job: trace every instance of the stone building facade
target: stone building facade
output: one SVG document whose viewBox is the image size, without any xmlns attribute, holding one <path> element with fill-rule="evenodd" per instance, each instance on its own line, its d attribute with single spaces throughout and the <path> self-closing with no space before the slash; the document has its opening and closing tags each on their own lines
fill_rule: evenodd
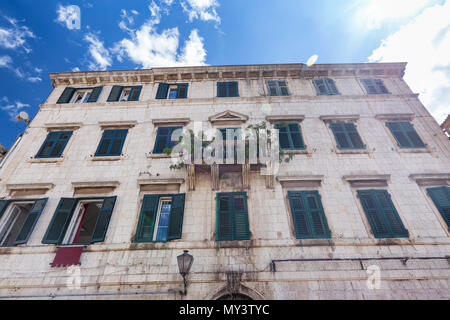
<svg viewBox="0 0 450 320">
<path fill-rule="evenodd" d="M 50 74 L 53 90 L 7 159 L 0 165 L 0 298 L 97 299 L 213 299 L 239 298 L 262 299 L 448 299 L 450 295 L 450 235 L 449 231 L 450 185 L 450 143 L 438 124 L 403 80 L 405 63 L 380 63 L 376 64 L 333 64 L 308 67 L 301 64 L 193 67 Z M 279 129 L 279 141 L 284 157 L 293 156 L 289 162 L 257 164 L 193 164 L 171 170 L 172 160 L 163 150 L 171 145 L 167 137 L 175 127 L 204 129 L 244 128 L 262 124 Z M 187 294 L 183 296 L 183 280 L 178 270 L 177 257 L 187 249 L 194 259 L 187 281 Z M 264 170 L 273 165 L 277 170 Z"/>
</svg>

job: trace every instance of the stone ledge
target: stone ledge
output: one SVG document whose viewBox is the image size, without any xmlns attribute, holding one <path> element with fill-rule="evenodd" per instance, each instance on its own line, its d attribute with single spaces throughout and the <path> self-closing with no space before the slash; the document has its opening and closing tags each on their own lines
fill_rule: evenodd
<svg viewBox="0 0 450 320">
<path fill-rule="evenodd" d="M 19 184 L 7 184 L 6 187 L 8 191 L 25 190 L 50 190 L 54 187 L 54 183 L 23 183 Z"/>
<path fill-rule="evenodd" d="M 135 120 L 131 120 L 129 121 L 99 121 L 98 124 L 102 129 L 109 128 L 131 128 L 137 125 L 138 122 Z"/>
<path fill-rule="evenodd" d="M 74 129 L 72 130 L 78 129 L 83 126 L 83 123 L 79 122 L 69 122 L 65 123 L 48 123 L 44 124 L 44 127 L 49 131 L 61 129 Z"/>
<path fill-rule="evenodd" d="M 31 158 L 26 161 L 29 163 L 59 163 L 63 162 L 65 158 L 64 157 L 61 157 L 57 158 Z"/>
<path fill-rule="evenodd" d="M 414 119 L 415 115 L 416 114 L 411 113 L 405 114 L 398 114 L 392 113 L 394 114 L 379 114 L 375 115 L 375 118 L 379 120 L 383 120 L 402 121 L 402 120 L 407 121 L 411 121 Z"/>
<path fill-rule="evenodd" d="M 342 121 L 355 121 L 360 119 L 360 115 L 322 115 L 324 116 L 320 116 L 319 119 L 325 122 L 337 121 L 341 120 Z"/>
<path fill-rule="evenodd" d="M 122 155 L 123 156 L 91 156 L 90 161 L 117 161 L 125 159 L 126 158 Z"/>
<path fill-rule="evenodd" d="M 72 182 L 72 186 L 76 189 L 77 188 L 117 188 L 120 184 L 120 182 L 116 181 L 85 181 L 83 182 Z"/>
</svg>

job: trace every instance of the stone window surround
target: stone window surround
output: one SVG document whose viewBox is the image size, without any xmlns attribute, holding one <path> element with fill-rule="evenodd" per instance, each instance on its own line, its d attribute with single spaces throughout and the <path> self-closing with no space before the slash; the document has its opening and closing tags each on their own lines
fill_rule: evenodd
<svg viewBox="0 0 450 320">
<path fill-rule="evenodd" d="M 421 192 L 429 205 L 437 220 L 440 224 L 444 230 L 447 236 L 450 237 L 450 230 L 434 202 L 428 194 L 427 191 L 428 188 L 442 186 L 450 186 L 450 173 L 442 173 L 438 174 L 434 173 L 423 173 L 419 174 L 413 174 L 409 175 L 410 180 L 414 181 L 418 186 Z"/>
<path fill-rule="evenodd" d="M 268 121 L 272 130 L 275 129 L 275 124 L 280 122 L 289 123 L 295 123 L 300 125 L 300 130 L 305 148 L 306 149 L 300 150 L 283 150 L 284 154 L 294 154 L 294 155 L 298 154 L 302 154 L 307 155 L 311 157 L 312 151 L 308 142 L 308 137 L 304 133 L 304 128 L 301 124 L 305 119 L 305 115 L 273 115 L 271 116 L 266 116 L 266 121 Z"/>
<path fill-rule="evenodd" d="M 146 158 L 157 159 L 166 159 L 171 158 L 171 156 L 163 153 L 161 154 L 154 154 L 153 151 L 156 141 L 158 130 L 158 128 L 163 127 L 167 127 L 180 126 L 184 128 L 188 128 L 187 127 L 190 122 L 190 118 L 163 118 L 159 119 L 153 119 L 152 121 L 153 127 L 151 135 L 151 147 L 148 153 L 146 153 Z"/>
<path fill-rule="evenodd" d="M 362 174 L 360 175 L 351 175 L 343 176 L 342 179 L 347 182 L 352 193 L 353 197 L 355 203 L 361 219 L 365 227 L 368 238 L 378 244 L 384 244 L 388 239 L 377 239 L 374 234 L 363 207 L 357 193 L 358 189 L 362 190 L 366 189 L 383 190 L 387 191 L 391 197 L 394 206 L 405 228 L 409 233 L 409 238 L 394 238 L 395 242 L 409 244 L 411 239 L 414 239 L 414 235 L 410 227 L 401 207 L 396 200 L 395 195 L 389 187 L 391 176 L 390 174 L 382 174 L 368 175 Z"/>
</svg>

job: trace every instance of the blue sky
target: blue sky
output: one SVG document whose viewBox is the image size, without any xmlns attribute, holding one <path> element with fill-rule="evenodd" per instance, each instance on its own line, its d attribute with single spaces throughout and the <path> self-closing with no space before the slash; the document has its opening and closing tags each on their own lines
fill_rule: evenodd
<svg viewBox="0 0 450 320">
<path fill-rule="evenodd" d="M 152 0 L 130 1 L 106 0 L 39 1 L 23 0 L 3 0 L 0 6 L 0 143 L 8 149 L 19 133 L 23 132 L 26 125 L 13 119 L 21 110 L 33 117 L 52 89 L 47 73 L 73 71 L 130 69 L 169 66 L 286 63 L 304 63 L 313 55 L 318 55 L 317 63 L 409 62 L 405 78 L 414 91 L 421 94 L 421 100 L 440 123 L 450 111 L 450 4 L 450 0 L 314 0 Z M 80 25 L 73 24 L 73 17 L 80 17 Z M 75 11 L 73 6 L 78 6 L 80 15 Z"/>
</svg>

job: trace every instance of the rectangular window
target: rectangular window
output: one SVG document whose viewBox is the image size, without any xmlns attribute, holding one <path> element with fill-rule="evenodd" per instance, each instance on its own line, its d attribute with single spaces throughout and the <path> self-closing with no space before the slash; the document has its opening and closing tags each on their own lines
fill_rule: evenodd
<svg viewBox="0 0 450 320">
<path fill-rule="evenodd" d="M 279 130 L 279 142 L 280 150 L 302 150 L 306 149 L 302 136 L 301 131 L 300 125 L 296 123 L 290 123 L 286 124 L 276 124 L 274 128 Z"/>
<path fill-rule="evenodd" d="M 368 94 L 388 94 L 390 93 L 385 86 L 383 80 L 379 79 L 361 79 L 361 81 L 365 88 Z"/>
<path fill-rule="evenodd" d="M 72 134 L 72 131 L 55 131 L 48 134 L 46 139 L 37 154 L 35 158 L 60 158 Z"/>
<path fill-rule="evenodd" d="M 217 97 L 237 97 L 239 96 L 238 87 L 238 82 L 218 82 L 217 85 Z"/>
<path fill-rule="evenodd" d="M 108 102 L 121 101 L 139 101 L 140 91 L 141 93 L 142 86 L 113 86 L 113 87 L 107 100 Z"/>
<path fill-rule="evenodd" d="M 61 198 L 56 210 L 44 237 L 42 243 L 53 244 L 80 244 L 85 245 L 98 242 L 103 242 L 105 237 L 117 197 L 98 198 Z"/>
<path fill-rule="evenodd" d="M 372 230 L 372 231 L 376 238 L 407 238 L 409 235 L 402 222 L 392 201 L 389 193 L 385 190 L 358 190 L 358 195 Z"/>
<path fill-rule="evenodd" d="M 337 88 L 333 79 L 327 78 L 320 78 L 313 80 L 313 82 L 315 87 L 318 95 L 338 95 L 340 94 Z"/>
<path fill-rule="evenodd" d="M 450 230 L 450 187 L 448 186 L 443 186 L 439 187 L 431 188 L 427 189 L 427 192 L 433 201 L 443 218 L 447 225 L 449 232 Z"/>
<path fill-rule="evenodd" d="M 269 95 L 272 96 L 289 96 L 289 92 L 287 84 L 287 82 L 283 80 L 267 80 L 266 82 L 268 89 Z"/>
<path fill-rule="evenodd" d="M 178 138 L 177 140 L 178 135 L 172 133 L 177 130 L 179 129 L 182 130 L 182 127 L 178 126 L 174 127 L 159 127 L 158 129 L 153 152 L 155 154 L 163 154 L 165 149 L 170 149 L 174 147 L 178 142 Z"/>
<path fill-rule="evenodd" d="M 70 103 L 92 103 L 97 101 L 101 91 L 102 91 L 102 87 L 86 88 L 75 88 L 67 87 L 63 92 L 59 99 L 58 98 L 57 104 Z"/>
<path fill-rule="evenodd" d="M 318 191 L 289 191 L 288 195 L 295 232 L 297 239 L 316 239 L 318 238 L 323 239 L 332 237 L 329 229 L 322 205 L 320 196 Z"/>
<path fill-rule="evenodd" d="M 396 140 L 399 147 L 402 148 L 425 148 L 426 146 L 422 140 L 419 136 L 411 123 L 407 122 L 387 122 L 386 125 L 389 129 Z"/>
<path fill-rule="evenodd" d="M 151 195 L 145 195 L 143 200 L 134 242 L 165 242 L 170 240 L 181 239 L 182 235 L 182 229 L 184 213 L 185 194 L 162 195 L 158 194 L 153 194 Z"/>
<path fill-rule="evenodd" d="M 217 213 L 216 224 L 216 241 L 239 240 L 250 240 L 250 235 L 247 202 L 247 194 L 243 192 L 241 193 L 219 193 L 216 197 L 216 209 Z"/>
<path fill-rule="evenodd" d="M 339 149 L 365 149 L 366 146 L 363 143 L 354 123 L 348 122 L 350 123 L 340 122 L 334 122 L 329 125 L 334 135 Z"/>
<path fill-rule="evenodd" d="M 44 208 L 48 198 L 44 199 L 14 200 L 0 200 L 0 246 L 13 246 L 26 243 L 28 240 L 40 215 Z"/>
<path fill-rule="evenodd" d="M 128 129 L 117 129 L 115 130 L 104 130 L 102 138 L 96 151 L 95 156 L 120 156 L 122 151 L 123 145 L 125 141 L 128 131 Z"/>
<path fill-rule="evenodd" d="M 176 84 L 159 83 L 158 89 L 157 92 L 156 99 L 180 99 L 187 98 L 188 90 L 188 83 Z"/>
</svg>

